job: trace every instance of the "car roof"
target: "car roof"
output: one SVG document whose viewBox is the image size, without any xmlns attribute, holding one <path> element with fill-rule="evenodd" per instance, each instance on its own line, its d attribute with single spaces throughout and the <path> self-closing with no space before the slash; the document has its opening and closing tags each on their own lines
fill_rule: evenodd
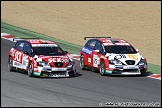
<svg viewBox="0 0 162 108">
<path fill-rule="evenodd" d="M 30 42 L 28 43 L 35 44 L 56 44 L 56 42 L 51 41 L 47 40 L 37 39 L 30 39 L 26 41 Z"/>
<path fill-rule="evenodd" d="M 21 39 L 16 40 L 20 42 L 21 41 L 25 41 L 30 43 L 31 44 L 56 44 L 56 42 L 50 41 L 49 40 L 37 39 L 25 38 L 27 39 L 19 38 Z"/>
<path fill-rule="evenodd" d="M 95 38 L 96 40 L 98 40 L 103 43 L 104 46 L 109 46 L 109 45 L 129 45 L 130 46 L 131 44 L 125 40 L 123 39 L 120 39 L 120 38 L 103 38 L 101 37 L 101 38 Z M 94 38 L 93 39 L 94 39 Z"/>
</svg>

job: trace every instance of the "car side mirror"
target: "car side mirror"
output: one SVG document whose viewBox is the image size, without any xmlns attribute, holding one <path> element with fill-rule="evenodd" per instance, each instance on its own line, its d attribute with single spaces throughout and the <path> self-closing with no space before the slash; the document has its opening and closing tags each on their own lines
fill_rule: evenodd
<svg viewBox="0 0 162 108">
<path fill-rule="evenodd" d="M 23 52 L 28 55 L 30 54 L 26 51 Z"/>
<path fill-rule="evenodd" d="M 106 55 L 106 52 L 103 52 L 104 55 Z"/>
<path fill-rule="evenodd" d="M 102 52 L 102 51 L 97 49 L 97 50 L 94 51 L 101 54 Z"/>
<path fill-rule="evenodd" d="M 68 51 L 64 51 L 66 55 L 68 52 Z"/>
<path fill-rule="evenodd" d="M 94 50 L 94 51 L 99 53 L 101 51 L 97 50 Z"/>
<path fill-rule="evenodd" d="M 137 52 L 139 52 L 139 49 L 136 49 Z"/>
</svg>

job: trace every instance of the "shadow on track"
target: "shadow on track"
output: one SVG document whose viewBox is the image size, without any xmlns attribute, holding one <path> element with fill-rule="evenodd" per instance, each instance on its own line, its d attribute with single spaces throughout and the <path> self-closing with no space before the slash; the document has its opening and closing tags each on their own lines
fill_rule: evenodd
<svg viewBox="0 0 162 108">
<path fill-rule="evenodd" d="M 37 78 L 50 79 L 56 79 L 61 78 L 59 79 L 64 78 L 74 78 L 82 76 L 84 74 L 82 74 L 78 72 L 77 72 L 75 76 L 69 77 L 45 77 L 33 76 L 29 78 Z M 21 70 L 16 70 L 12 71 L 12 72 L 20 74 L 27 75 L 28 77 L 28 73 Z"/>
<path fill-rule="evenodd" d="M 155 74 L 150 71 L 147 71 L 145 75 L 105 75 L 103 76 L 110 77 L 144 77 L 149 76 L 153 74 Z M 99 71 L 93 70 L 95 71 L 91 71 L 91 72 L 100 74 Z"/>
</svg>

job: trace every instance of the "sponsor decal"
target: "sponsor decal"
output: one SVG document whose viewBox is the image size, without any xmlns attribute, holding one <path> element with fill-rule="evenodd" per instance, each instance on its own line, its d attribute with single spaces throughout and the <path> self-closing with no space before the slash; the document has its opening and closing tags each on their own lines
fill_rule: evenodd
<svg viewBox="0 0 162 108">
<path fill-rule="evenodd" d="M 15 56 L 14 55 L 16 51 L 16 49 L 15 51 L 12 47 L 11 51 L 11 53 L 12 51 L 11 56 Z"/>
<path fill-rule="evenodd" d="M 98 55 L 94 55 L 93 58 L 93 65 L 94 67 L 98 67 L 99 62 L 100 64 L 100 59 Z"/>
<path fill-rule="evenodd" d="M 108 74 L 112 74 L 112 71 L 106 70 L 105 72 Z"/>
<path fill-rule="evenodd" d="M 129 66 L 123 66 L 123 69 L 139 69 L 139 67 L 137 66 L 131 65 L 127 65 Z"/>
<path fill-rule="evenodd" d="M 122 54 L 118 54 L 120 55 L 117 55 L 113 58 L 115 59 L 119 59 L 126 58 L 126 56 Z"/>
<path fill-rule="evenodd" d="M 138 60 L 138 55 L 128 54 L 128 57 L 134 59 L 134 60 Z"/>
<path fill-rule="evenodd" d="M 45 77 L 48 77 L 48 74 L 44 74 L 41 76 Z"/>
<path fill-rule="evenodd" d="M 64 63 L 68 62 L 69 59 L 59 58 L 49 58 L 48 61 L 49 63 L 56 62 L 66 62 Z"/>
<path fill-rule="evenodd" d="M 131 45 L 128 43 L 115 43 L 115 45 Z"/>
<path fill-rule="evenodd" d="M 34 71 L 37 72 L 38 72 L 38 68 L 34 68 Z"/>
<path fill-rule="evenodd" d="M 91 63 L 91 58 L 88 58 L 88 63 Z"/>
<path fill-rule="evenodd" d="M 84 52 L 88 54 L 92 54 L 92 50 L 89 49 L 84 47 L 82 50 Z"/>
<path fill-rule="evenodd" d="M 65 77 L 67 75 L 59 73 L 53 73 L 55 74 L 51 73 L 50 72 L 49 77 Z"/>
<path fill-rule="evenodd" d="M 41 73 L 39 72 L 34 72 L 35 77 L 36 76 L 40 76 Z"/>
<path fill-rule="evenodd" d="M 20 62 L 21 62 L 21 59 L 22 53 L 18 51 L 16 51 L 14 57 L 16 58 L 13 60 Z"/>
<path fill-rule="evenodd" d="M 22 68 L 22 67 L 21 63 L 17 62 L 18 61 L 13 61 L 13 66 L 14 66 L 18 68 Z"/>
<path fill-rule="evenodd" d="M 66 68 L 53 68 L 50 70 L 55 71 L 66 71 L 68 69 Z"/>
<path fill-rule="evenodd" d="M 115 45 L 112 43 L 103 43 L 104 46 Z"/>
</svg>

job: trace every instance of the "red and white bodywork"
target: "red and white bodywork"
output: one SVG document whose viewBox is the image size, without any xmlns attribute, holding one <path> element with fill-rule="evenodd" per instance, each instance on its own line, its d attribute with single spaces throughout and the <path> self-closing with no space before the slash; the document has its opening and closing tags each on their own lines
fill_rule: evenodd
<svg viewBox="0 0 162 108">
<path fill-rule="evenodd" d="M 80 65 L 81 69 L 87 68 L 87 67 L 92 69 L 93 70 L 99 70 L 101 74 L 102 75 L 106 74 L 119 75 L 138 75 L 145 74 L 147 70 L 147 63 L 146 58 L 142 57 L 139 53 L 139 50 L 134 49 L 132 45 L 123 39 L 113 38 L 91 37 L 92 39 L 88 40 L 83 48 L 81 49 L 80 54 L 81 56 L 80 61 Z"/>
<path fill-rule="evenodd" d="M 34 39 L 29 39 L 21 40 L 20 38 L 20 40 L 16 42 L 14 46 L 10 49 L 8 54 L 11 59 L 12 63 L 9 63 L 11 70 L 16 69 L 23 70 L 32 76 L 49 77 L 70 77 L 70 75 L 72 75 L 76 74 L 76 68 L 75 61 L 71 60 L 73 59 L 69 57 L 68 53 L 64 51 L 54 42 L 46 40 Z M 29 68 L 33 69 L 32 70 L 31 73 Z M 22 46 L 22 50 L 21 48 Z"/>
</svg>

